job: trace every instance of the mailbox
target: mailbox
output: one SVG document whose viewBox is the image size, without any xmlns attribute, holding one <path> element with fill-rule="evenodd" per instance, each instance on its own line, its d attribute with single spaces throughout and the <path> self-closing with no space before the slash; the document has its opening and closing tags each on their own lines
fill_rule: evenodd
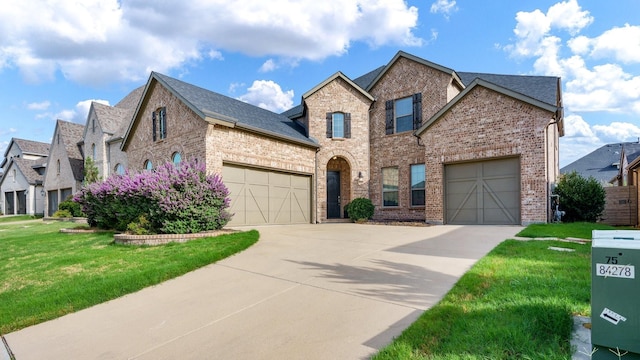
<svg viewBox="0 0 640 360">
<path fill-rule="evenodd" d="M 640 231 L 631 230 L 601 231 L 594 230 L 592 244 L 592 268 L 591 319 L 592 323 L 591 336 L 592 348 L 596 349 L 592 356 L 593 360 L 619 359 L 630 360 L 640 360 Z"/>
</svg>

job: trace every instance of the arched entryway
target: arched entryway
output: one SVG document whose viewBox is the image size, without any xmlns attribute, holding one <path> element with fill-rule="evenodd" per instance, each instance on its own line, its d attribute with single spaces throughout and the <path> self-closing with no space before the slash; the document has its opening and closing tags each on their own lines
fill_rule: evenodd
<svg viewBox="0 0 640 360">
<path fill-rule="evenodd" d="M 326 213 L 325 215 L 327 219 L 338 219 L 344 217 L 344 207 L 351 199 L 351 166 L 345 158 L 338 156 L 333 156 L 327 164 L 326 173 Z"/>
</svg>

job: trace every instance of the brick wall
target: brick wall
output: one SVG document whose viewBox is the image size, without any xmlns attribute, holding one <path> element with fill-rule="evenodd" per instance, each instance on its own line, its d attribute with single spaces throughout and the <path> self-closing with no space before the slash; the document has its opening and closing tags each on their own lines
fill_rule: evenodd
<svg viewBox="0 0 640 360">
<path fill-rule="evenodd" d="M 317 140 L 321 146 L 317 155 L 317 187 L 316 191 L 318 202 L 318 221 L 326 220 L 327 208 L 326 170 L 341 171 L 341 214 L 344 214 L 344 206 L 353 199 L 359 197 L 368 197 L 369 175 L 370 171 L 369 164 L 370 147 L 369 142 L 369 107 L 372 101 L 341 78 L 338 77 L 304 99 L 307 110 L 307 117 L 309 132 L 309 136 Z M 327 138 L 326 113 L 341 112 L 351 114 L 351 137 L 343 139 Z"/>
<path fill-rule="evenodd" d="M 443 173 L 445 164 L 505 157 L 519 156 L 521 167 L 521 223 L 526 224 L 547 221 L 547 173 L 546 146 L 544 133 L 546 125 L 551 121 L 553 113 L 549 112 L 483 87 L 477 86 L 461 99 L 422 134 L 421 138 L 425 146 L 427 181 L 427 205 L 425 210 L 427 222 L 444 223 L 443 188 Z"/>
<path fill-rule="evenodd" d="M 46 195 L 44 197 L 44 210 L 46 215 L 51 215 L 54 213 L 49 213 L 49 192 L 57 192 L 58 204 L 65 200 L 62 196 L 61 189 L 70 189 L 74 193 L 80 190 L 81 183 L 76 181 L 68 158 L 62 135 L 60 137 L 60 143 L 57 142 L 59 129 L 57 125 L 53 135 L 53 139 L 50 149 L 47 166 L 43 182 Z M 60 170 L 58 173 L 58 161 L 60 164 Z"/>
<path fill-rule="evenodd" d="M 407 97 L 417 93 L 422 93 L 422 118 L 425 122 L 447 103 L 447 99 L 451 94 L 451 75 L 405 58 L 399 58 L 379 81 L 370 92 L 377 99 L 370 112 L 371 120 L 370 136 L 371 146 L 371 178 L 369 195 L 376 208 L 374 218 L 378 219 L 425 220 L 425 212 L 424 207 L 410 207 L 410 165 L 425 163 L 425 147 L 418 143 L 418 139 L 411 131 L 392 135 L 386 135 L 385 124 L 385 101 Z M 399 173 L 399 207 L 382 207 L 382 186 L 381 171 L 382 167 L 398 167 Z M 430 170 L 427 165 L 427 179 Z M 427 202 L 431 198 L 427 194 Z"/>
</svg>

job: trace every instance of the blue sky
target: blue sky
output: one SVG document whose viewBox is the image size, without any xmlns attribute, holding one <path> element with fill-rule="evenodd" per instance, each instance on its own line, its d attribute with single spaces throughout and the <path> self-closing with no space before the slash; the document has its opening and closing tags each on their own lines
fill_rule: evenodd
<svg viewBox="0 0 640 360">
<path fill-rule="evenodd" d="M 22 0 L 5 3 L 0 11 L 0 148 L 2 155 L 12 137 L 51 142 L 56 118 L 85 124 L 90 101 L 98 101 L 114 105 L 130 91 L 146 82 L 151 69 L 232 97 L 279 112 L 299 104 L 301 95 L 337 71 L 354 78 L 387 63 L 399 49 L 458 71 L 562 76 L 566 135 L 560 140 L 561 167 L 606 143 L 637 141 L 640 137 L 640 1 L 634 0 L 568 0 L 564 1 L 528 0 L 430 0 L 414 1 L 392 0 L 302 0 L 176 1 L 112 0 L 56 1 Z"/>
</svg>

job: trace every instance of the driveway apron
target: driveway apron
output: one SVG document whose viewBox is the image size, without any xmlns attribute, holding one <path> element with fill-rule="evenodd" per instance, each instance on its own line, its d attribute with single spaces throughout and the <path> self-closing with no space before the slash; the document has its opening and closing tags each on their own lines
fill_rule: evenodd
<svg viewBox="0 0 640 360">
<path fill-rule="evenodd" d="M 512 226 L 436 226 L 424 227 L 342 224 L 259 226 L 260 241 L 246 251 L 172 280 L 102 304 L 6 335 L 7 342 L 17 360 L 46 359 L 366 359 L 397 336 L 426 310 L 438 302 L 472 265 L 503 240 L 514 236 L 522 227 Z"/>
</svg>

